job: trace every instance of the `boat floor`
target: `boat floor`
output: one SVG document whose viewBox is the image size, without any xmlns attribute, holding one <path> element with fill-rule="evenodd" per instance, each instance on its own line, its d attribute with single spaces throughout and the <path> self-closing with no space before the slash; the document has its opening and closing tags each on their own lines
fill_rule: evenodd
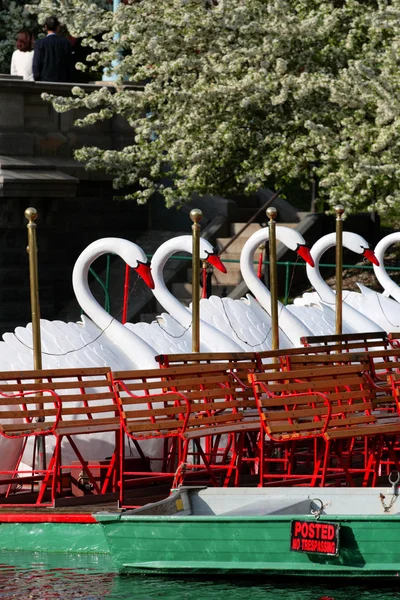
<svg viewBox="0 0 400 600">
<path fill-rule="evenodd" d="M 122 510 L 118 506 L 118 499 L 116 494 L 106 494 L 102 496 L 94 495 L 72 496 L 57 499 L 54 506 L 34 506 L 36 494 L 23 494 L 23 504 L 7 506 L 3 504 L 0 508 L 0 514 L 21 514 L 25 513 L 64 514 L 72 513 L 77 514 L 90 514 L 108 511 L 114 512 Z M 170 485 L 165 483 L 158 483 L 147 486 L 141 486 L 135 489 L 127 490 L 125 498 L 129 504 L 139 507 L 166 499 L 170 494 Z M 258 487 L 258 477 L 254 478 L 248 476 L 240 487 Z M 379 477 L 376 488 L 388 488 L 388 476 Z M 198 481 L 192 487 L 201 486 L 210 487 L 210 483 Z M 286 486 L 278 485 L 267 486 L 262 489 L 278 489 Z M 356 488 L 345 488 L 349 490 L 362 487 L 362 479 L 356 482 Z M 291 486 L 286 487 L 305 489 L 311 486 Z M 15 496 L 9 499 L 15 501 Z M 0 504 L 2 500 L 0 496 Z"/>
<path fill-rule="evenodd" d="M 24 496 L 24 501 L 27 505 L 12 506 L 0 506 L 0 514 L 42 513 L 47 514 L 89 513 L 91 514 L 106 511 L 118 511 L 118 500 L 114 494 L 108 494 L 101 497 L 97 496 L 86 496 L 62 498 L 57 499 L 54 506 L 35 506 L 29 503 L 29 495 Z M 127 496 L 130 503 L 140 506 L 161 500 L 169 496 L 170 491 L 170 487 L 166 485 L 159 485 L 133 490 Z M 36 496 L 32 496 L 32 504 L 35 500 Z"/>
</svg>

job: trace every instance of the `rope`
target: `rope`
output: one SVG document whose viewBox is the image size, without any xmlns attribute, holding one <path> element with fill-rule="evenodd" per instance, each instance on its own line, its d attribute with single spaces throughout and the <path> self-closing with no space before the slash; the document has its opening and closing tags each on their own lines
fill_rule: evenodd
<svg viewBox="0 0 400 600">
<path fill-rule="evenodd" d="M 152 312 L 153 318 L 155 323 L 159 326 L 162 331 L 166 333 L 169 337 L 176 339 L 179 339 L 183 337 L 186 333 L 192 326 L 192 320 L 190 323 L 183 331 L 181 335 L 174 335 L 171 333 L 161 325 L 160 319 L 163 318 L 159 315 L 156 315 L 156 313 Z M 179 325 L 182 326 L 173 316 L 169 314 L 169 317 L 173 320 Z M 151 299 L 150 296 L 146 297 L 149 303 Z M 146 287 L 145 292 L 145 294 L 148 295 L 148 291 Z"/>
<path fill-rule="evenodd" d="M 125 271 L 124 292 L 123 302 L 122 317 L 121 321 L 124 325 L 127 321 L 128 304 L 129 292 L 130 269 L 130 268 L 129 264 L 126 264 Z"/>
<path fill-rule="evenodd" d="M 113 318 L 112 316 L 108 325 L 104 329 L 100 331 L 99 335 L 92 340 L 80 347 L 81 348 L 72 349 L 63 353 L 52 353 L 41 351 L 41 354 L 48 356 L 65 356 L 82 350 L 89 346 L 98 340 L 107 330 L 116 319 L 120 316 L 123 311 L 123 307 Z M 33 352 L 33 348 L 27 344 L 14 332 L 16 339 L 24 346 Z M 139 278 L 137 278 L 128 296 L 128 299 L 135 290 L 139 280 Z"/>
<path fill-rule="evenodd" d="M 206 263 L 207 262 L 203 261 L 202 270 L 202 296 L 201 294 L 202 299 L 207 299 L 207 268 Z"/>
<path fill-rule="evenodd" d="M 262 275 L 263 261 L 264 248 L 261 248 L 260 251 L 258 265 L 257 276 L 260 281 L 262 279 Z"/>
<path fill-rule="evenodd" d="M 376 297 L 381 313 L 391 326 L 398 328 L 400 324 L 392 322 L 387 315 L 380 299 L 380 294 L 376 291 Z M 323 300 L 319 292 L 316 289 L 316 293 L 319 299 L 325 304 L 329 306 L 335 306 L 336 304 L 332 302 L 326 301 L 328 300 Z M 344 290 L 343 295 L 342 303 L 344 303 L 347 297 L 352 293 L 352 290 Z M 368 314 L 364 314 L 367 318 L 371 318 L 371 320 L 375 320 L 373 318 L 368 316 Z M 355 310 L 359 310 L 355 308 L 349 302 L 349 305 Z M 363 297 L 362 293 L 359 294 Z M 358 292 L 353 292 L 356 293 Z"/>
</svg>

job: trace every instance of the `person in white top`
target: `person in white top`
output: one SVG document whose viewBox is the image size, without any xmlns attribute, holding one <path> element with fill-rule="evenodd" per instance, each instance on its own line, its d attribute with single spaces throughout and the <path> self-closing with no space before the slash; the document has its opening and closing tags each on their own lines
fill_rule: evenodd
<svg viewBox="0 0 400 600">
<path fill-rule="evenodd" d="M 22 76 L 24 80 L 34 81 L 32 66 L 34 53 L 33 49 L 34 43 L 34 36 L 29 30 L 23 30 L 18 33 L 16 40 L 16 45 L 17 49 L 13 52 L 11 63 L 11 75 L 15 75 Z"/>
</svg>

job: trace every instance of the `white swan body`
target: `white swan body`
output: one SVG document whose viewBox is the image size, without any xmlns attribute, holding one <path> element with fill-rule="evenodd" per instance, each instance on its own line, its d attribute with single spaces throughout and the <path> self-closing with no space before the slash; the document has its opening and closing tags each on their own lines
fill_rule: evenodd
<svg viewBox="0 0 400 600">
<path fill-rule="evenodd" d="M 167 313 L 163 313 L 155 318 L 151 323 L 142 322 L 132 323 L 126 323 L 125 326 L 146 341 L 153 347 L 157 354 L 164 354 L 187 353 L 192 352 L 192 337 L 191 328 L 185 329 L 172 317 Z"/>
<path fill-rule="evenodd" d="M 131 242 L 117 238 L 106 238 L 92 243 L 82 252 L 75 265 L 73 273 L 73 283 L 75 294 L 80 305 L 90 318 L 82 317 L 82 323 L 69 323 L 41 320 L 42 356 L 43 369 L 54 368 L 109 366 L 113 369 L 156 368 L 155 351 L 139 337 L 111 317 L 96 301 L 90 291 L 87 279 L 89 269 L 94 260 L 103 254 L 109 252 L 120 255 L 129 265 L 146 277 L 147 259 L 141 248 Z M 32 327 L 29 323 L 25 328 L 19 327 L 12 333 L 5 333 L 0 344 L 0 370 L 33 369 L 32 336 Z M 108 434 L 77 436 L 75 440 L 78 446 L 85 444 L 84 458 L 99 460 L 109 455 L 113 448 L 112 436 Z M 77 460 L 75 455 L 68 445 L 63 452 L 65 460 Z M 30 454 L 32 450 L 32 440 L 30 438 L 24 458 L 24 462 L 30 464 Z M 5 440 L 0 437 L 0 452 L 3 444 L 18 444 L 18 440 Z M 54 446 L 49 436 L 46 441 L 46 449 L 50 453 Z"/>
<path fill-rule="evenodd" d="M 153 292 L 163 307 L 169 306 L 176 318 L 167 313 L 162 313 L 151 323 L 140 322 L 136 323 L 125 323 L 128 328 L 150 344 L 158 354 L 175 353 L 192 353 L 192 337 L 191 318 L 185 328 L 179 319 L 181 312 L 177 313 L 176 304 L 177 300 L 170 293 L 165 284 L 163 273 L 164 266 L 171 254 L 170 240 L 161 245 L 153 257 L 152 262 L 152 273 L 154 284 Z M 203 238 L 200 238 L 200 256 L 202 261 L 215 260 L 214 250 L 209 242 Z M 179 252 L 186 251 L 190 252 L 187 236 L 178 236 L 173 238 L 175 250 Z M 200 351 L 205 351 L 209 349 L 207 345 L 201 337 Z M 220 264 L 216 263 L 217 268 L 221 268 Z"/>
<path fill-rule="evenodd" d="M 164 332 L 165 338 L 170 337 L 170 343 L 172 343 L 169 333 L 178 336 L 183 336 L 178 338 L 185 352 L 191 352 L 191 329 L 192 315 L 189 309 L 183 306 L 171 293 L 167 288 L 163 276 L 163 269 L 168 259 L 177 252 L 192 252 L 192 236 L 178 236 L 169 240 L 160 246 L 153 256 L 151 263 L 154 285 L 153 294 L 170 316 L 169 322 L 162 314 L 164 321 L 159 324 L 169 332 Z M 200 326 L 200 350 L 216 352 L 221 351 L 242 351 L 241 346 L 207 322 L 206 323 L 201 315 Z M 215 255 L 213 247 L 207 240 L 200 238 L 200 260 L 207 260 L 219 268 L 221 263 L 220 259 Z M 142 325 L 144 331 L 150 335 L 151 328 L 160 326 L 154 323 L 147 327 Z M 169 350 L 164 344 L 161 351 L 165 353 Z M 157 340 L 152 339 L 157 345 Z"/>
<path fill-rule="evenodd" d="M 301 313 L 303 309 L 312 304 L 323 304 L 334 312 L 336 301 L 335 293 L 324 280 L 321 275 L 318 266 L 321 258 L 325 251 L 336 245 L 336 234 L 332 233 L 322 237 L 312 246 L 311 253 L 316 268 L 312 269 L 307 265 L 307 275 L 311 284 L 317 293 L 305 294 L 295 305 L 296 313 L 301 319 Z M 342 316 L 343 328 L 343 333 L 382 331 L 383 329 L 376 321 L 369 318 L 351 306 L 348 302 L 343 302 Z M 343 246 L 352 251 L 373 260 L 374 255 L 364 238 L 352 232 L 343 232 Z M 335 320 L 331 323 L 327 321 L 326 328 L 321 334 L 331 334 L 335 333 Z M 347 292 L 343 292 L 343 300 L 346 296 Z M 329 315 L 328 310 L 324 314 Z"/>
<path fill-rule="evenodd" d="M 227 298 L 220 298 L 213 296 L 207 300 L 201 300 L 201 315 L 209 322 L 218 327 L 241 345 L 242 349 L 249 351 L 253 350 L 258 351 L 271 349 L 272 340 L 271 331 L 271 296 L 269 291 L 254 273 L 254 253 L 260 245 L 269 239 L 269 227 L 261 229 L 252 235 L 245 243 L 241 253 L 240 264 L 242 276 L 246 284 L 257 300 L 248 294 L 246 298 L 238 300 Z M 310 329 L 289 312 L 283 304 L 279 303 L 278 313 L 279 321 L 279 344 L 282 348 L 300 345 L 300 336 L 311 335 Z M 301 255 L 307 256 L 308 250 L 305 246 L 305 239 L 295 230 L 282 226 L 276 226 L 276 238 L 292 250 L 299 251 Z"/>
<path fill-rule="evenodd" d="M 383 295 L 386 296 L 390 296 L 400 303 L 400 286 L 394 282 L 388 274 L 384 266 L 384 256 L 388 247 L 395 243 L 400 242 L 400 232 L 396 232 L 386 236 L 378 242 L 374 250 L 375 255 L 380 265 L 374 265 L 374 271 L 377 278 L 384 290 Z"/>
<path fill-rule="evenodd" d="M 346 290 L 343 294 L 343 301 L 372 319 L 387 333 L 400 331 L 400 306 L 395 300 L 388 298 L 373 290 L 370 290 L 361 284 L 358 283 L 361 293 Z"/>
<path fill-rule="evenodd" d="M 335 311 L 329 306 L 319 301 L 316 293 L 306 293 L 300 298 L 295 298 L 292 305 L 288 305 L 288 310 L 307 325 L 311 330 L 313 335 L 330 335 L 335 333 L 336 329 L 336 320 Z M 343 333 L 355 333 L 354 329 L 345 321 L 342 326 Z"/>
<path fill-rule="evenodd" d="M 362 284 L 358 283 L 357 284 L 362 294 L 352 292 L 344 296 L 344 300 L 359 310 L 362 310 L 388 332 L 400 331 L 400 312 L 399 308 L 400 296 L 400 288 L 389 276 L 384 266 L 384 256 L 388 247 L 397 242 L 400 242 L 400 232 L 395 232 L 384 237 L 376 246 L 374 252 L 376 260 L 373 264 L 374 273 L 384 290 L 383 294 L 370 289 Z"/>
</svg>

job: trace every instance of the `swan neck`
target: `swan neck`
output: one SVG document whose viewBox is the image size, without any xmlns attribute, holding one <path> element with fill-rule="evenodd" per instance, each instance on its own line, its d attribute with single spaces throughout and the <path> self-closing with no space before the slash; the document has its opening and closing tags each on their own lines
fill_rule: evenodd
<svg viewBox="0 0 400 600">
<path fill-rule="evenodd" d="M 96 300 L 90 290 L 88 280 L 89 270 L 93 262 L 103 254 L 111 252 L 118 254 L 109 244 L 101 244 L 102 240 L 98 240 L 93 248 L 89 247 L 84 250 L 76 261 L 73 271 L 73 287 L 78 303 L 85 314 L 103 331 L 107 338 L 113 342 L 125 352 L 128 356 L 132 357 L 134 351 L 140 358 L 140 365 L 147 366 L 156 367 L 156 363 L 154 359 L 155 353 L 153 349 L 149 345 L 105 311 Z"/>
<path fill-rule="evenodd" d="M 376 246 L 374 251 L 375 255 L 379 262 L 379 266 L 373 265 L 375 275 L 385 292 L 385 294 L 391 296 L 400 302 L 400 287 L 395 283 L 386 270 L 384 264 L 384 256 L 387 249 L 393 244 L 400 241 L 400 232 L 396 232 L 384 237 Z"/>
<path fill-rule="evenodd" d="M 164 268 L 167 262 L 175 253 L 184 251 L 192 253 L 192 240 L 191 236 L 179 236 L 179 238 L 173 238 L 162 244 L 156 251 L 153 256 L 151 263 L 152 273 L 154 284 L 153 294 L 164 309 L 173 317 L 178 320 L 185 327 L 189 326 L 192 319 L 190 311 L 183 306 L 173 295 L 168 289 L 164 279 Z"/>
<path fill-rule="evenodd" d="M 268 228 L 264 228 L 248 239 L 243 248 L 240 259 L 240 266 L 242 275 L 246 285 L 267 313 L 271 316 L 271 293 L 267 287 L 256 275 L 254 271 L 254 255 L 258 247 L 269 239 L 269 232 Z M 295 346 L 299 346 L 301 337 L 313 334 L 301 321 L 286 308 L 282 303 L 278 302 L 278 310 L 279 326 L 285 333 Z M 276 237 L 280 242 L 280 228 L 276 227 Z"/>
</svg>

